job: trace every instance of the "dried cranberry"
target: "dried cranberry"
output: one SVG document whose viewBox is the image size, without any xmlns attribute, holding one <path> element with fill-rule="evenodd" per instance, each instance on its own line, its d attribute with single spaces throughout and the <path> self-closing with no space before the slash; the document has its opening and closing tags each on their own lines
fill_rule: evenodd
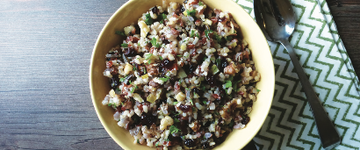
<svg viewBox="0 0 360 150">
<path fill-rule="evenodd" d="M 196 145 L 196 141 L 192 139 L 185 139 L 184 144 L 185 145 L 190 148 L 193 147 L 197 146 Z"/>
<path fill-rule="evenodd" d="M 150 113 L 143 113 L 140 120 L 141 125 L 145 125 L 149 127 L 153 124 L 155 123 L 156 119 L 157 118 Z"/>
<path fill-rule="evenodd" d="M 203 62 L 205 56 L 206 55 L 202 53 L 200 54 L 199 55 L 196 59 L 197 62 Z"/>
<path fill-rule="evenodd" d="M 184 70 L 188 75 L 193 73 L 196 69 L 197 68 L 197 64 L 187 64 L 189 65 L 184 65 L 183 68 Z"/>
<path fill-rule="evenodd" d="M 182 4 L 180 10 L 182 12 L 184 12 L 186 10 L 183 6 Z"/>
<path fill-rule="evenodd" d="M 113 76 L 110 80 L 110 84 L 111 88 L 115 90 L 118 86 L 119 84 L 119 80 L 118 75 Z"/>
<path fill-rule="evenodd" d="M 201 144 L 201 148 L 204 149 L 210 148 L 210 146 L 208 142 L 204 142 Z"/>
<path fill-rule="evenodd" d="M 129 48 L 125 48 L 125 50 L 124 55 L 128 57 L 132 57 L 136 56 L 137 53 L 135 49 L 131 47 L 127 47 Z"/>
<path fill-rule="evenodd" d="M 173 68 L 177 67 L 177 63 L 176 65 L 175 61 L 171 61 L 167 59 L 164 59 L 160 64 L 160 72 L 165 73 L 165 71 L 175 69 Z"/>
<path fill-rule="evenodd" d="M 179 107 L 179 109 L 183 111 L 183 112 L 187 112 L 191 110 L 192 108 L 193 107 L 189 105 L 185 105 L 181 104 Z"/>
<path fill-rule="evenodd" d="M 155 14 L 157 14 L 159 11 L 159 9 L 155 6 L 150 10 Z"/>
<path fill-rule="evenodd" d="M 221 61 L 221 67 L 224 68 L 228 66 L 228 63 L 226 59 L 224 58 L 222 58 Z"/>
<path fill-rule="evenodd" d="M 250 119 L 250 117 L 248 116 L 244 116 L 242 121 L 240 122 L 245 125 L 249 123 Z"/>
<path fill-rule="evenodd" d="M 194 93 L 198 94 L 199 96 L 203 95 L 203 91 L 202 91 L 197 88 L 193 88 L 192 91 Z"/>
<path fill-rule="evenodd" d="M 216 86 L 217 84 L 217 79 L 216 81 L 215 76 L 211 75 L 207 75 L 209 76 L 206 76 L 206 80 L 210 86 Z"/>
</svg>

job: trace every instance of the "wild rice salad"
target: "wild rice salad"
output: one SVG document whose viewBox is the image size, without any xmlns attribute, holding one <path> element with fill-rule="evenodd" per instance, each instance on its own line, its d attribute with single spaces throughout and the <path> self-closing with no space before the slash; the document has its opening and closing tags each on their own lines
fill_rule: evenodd
<svg viewBox="0 0 360 150">
<path fill-rule="evenodd" d="M 116 110 L 113 116 L 119 126 L 127 129 L 134 138 L 134 143 L 162 149 L 193 149 L 198 148 L 207 149 L 212 148 L 223 142 L 232 129 L 241 129 L 250 121 L 249 114 L 259 91 L 254 85 L 260 80 L 260 74 L 256 70 L 248 44 L 242 38 L 239 27 L 233 19 L 230 13 L 208 8 L 204 3 L 198 0 L 189 0 L 181 4 L 172 2 L 168 4 L 164 1 L 162 6 L 155 6 L 141 16 L 138 22 L 126 27 L 121 31 L 115 32 L 125 38 L 122 44 L 111 49 L 106 56 L 106 69 L 103 74 L 110 79 L 111 90 L 104 99 L 102 103 L 111 107 Z"/>
</svg>

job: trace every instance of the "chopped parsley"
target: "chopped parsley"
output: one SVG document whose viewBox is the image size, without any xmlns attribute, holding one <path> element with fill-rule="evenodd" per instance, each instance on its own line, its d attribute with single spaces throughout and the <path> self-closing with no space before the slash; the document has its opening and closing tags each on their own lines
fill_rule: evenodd
<svg viewBox="0 0 360 150">
<path fill-rule="evenodd" d="M 191 55 L 189 54 L 185 55 L 182 57 L 187 58 Z"/>
<path fill-rule="evenodd" d="M 167 18 L 167 15 L 165 13 L 161 13 L 163 14 L 160 14 L 159 19 L 160 19 L 160 23 L 163 24 L 165 19 Z"/>
<path fill-rule="evenodd" d="M 256 89 L 258 93 L 259 92 L 262 91 L 260 89 Z"/>
<path fill-rule="evenodd" d="M 228 80 L 227 80 L 225 84 L 225 88 L 233 87 L 232 86 L 232 81 Z"/>
<path fill-rule="evenodd" d="M 232 120 L 228 125 L 229 127 L 233 127 L 234 125 L 234 121 Z"/>
<path fill-rule="evenodd" d="M 169 77 L 161 77 L 163 78 L 159 78 L 159 80 L 166 82 L 171 78 Z"/>
<path fill-rule="evenodd" d="M 238 90 L 238 83 L 242 82 L 240 81 L 242 80 L 239 80 L 235 81 L 235 84 L 233 84 L 233 88 L 235 92 L 237 92 L 241 89 L 239 88 Z"/>
<path fill-rule="evenodd" d="M 159 55 L 160 60 L 162 60 L 164 59 L 160 56 Z"/>
<path fill-rule="evenodd" d="M 162 46 L 158 43 L 157 42 L 157 41 L 155 37 L 153 37 L 150 42 L 151 42 L 152 45 L 157 48 L 160 48 Z"/>
<path fill-rule="evenodd" d="M 126 77 L 124 77 L 122 78 L 119 79 L 120 82 L 124 82 Z"/>
<path fill-rule="evenodd" d="M 191 105 L 194 105 L 193 100 L 191 99 L 189 99 Z"/>
<path fill-rule="evenodd" d="M 135 85 L 135 87 L 132 88 L 131 93 L 134 93 L 135 89 L 139 88 Z M 129 81 L 130 82 L 130 81 Z M 130 84 L 131 84 L 131 83 Z"/>
<path fill-rule="evenodd" d="M 147 72 L 145 66 L 143 69 L 144 74 L 148 73 Z"/>
<path fill-rule="evenodd" d="M 149 60 L 153 54 L 151 53 L 149 53 L 145 55 L 145 60 Z"/>
<path fill-rule="evenodd" d="M 209 34 L 214 32 L 211 30 L 207 30 L 209 29 L 205 30 L 205 35 L 209 40 L 210 38 Z"/>
<path fill-rule="evenodd" d="M 179 121 L 178 118 L 174 118 L 174 122 L 177 123 L 181 122 Z"/>
<path fill-rule="evenodd" d="M 192 111 L 195 112 L 197 110 L 196 107 L 192 107 Z"/>
<path fill-rule="evenodd" d="M 145 22 L 147 25 L 151 25 L 153 23 L 153 19 L 151 17 L 149 13 L 145 15 Z"/>
<path fill-rule="evenodd" d="M 190 11 L 188 10 L 186 10 L 187 15 L 189 15 L 193 17 L 195 17 L 196 13 L 196 10 L 194 9 Z"/>
<path fill-rule="evenodd" d="M 177 55 L 178 57 L 182 57 L 182 55 Z"/>
<path fill-rule="evenodd" d="M 216 61 L 216 65 L 219 66 L 221 65 L 221 59 L 219 58 L 214 61 Z"/>
<path fill-rule="evenodd" d="M 116 107 L 116 104 L 114 103 L 108 103 L 108 106 Z"/>
<path fill-rule="evenodd" d="M 175 105 L 179 102 L 175 102 L 173 104 Z"/>
<path fill-rule="evenodd" d="M 157 148 L 159 144 L 159 143 L 158 141 L 155 145 Z"/>
<path fill-rule="evenodd" d="M 232 36 L 228 36 L 224 39 L 228 40 L 226 41 L 230 41 L 234 38 Z"/>
<path fill-rule="evenodd" d="M 203 104 L 207 104 L 207 101 L 205 100 L 203 100 Z"/>
<path fill-rule="evenodd" d="M 215 32 L 214 35 L 215 38 L 218 43 L 221 43 L 222 41 L 222 37 Z"/>
<path fill-rule="evenodd" d="M 200 38 L 200 36 L 197 32 L 195 36 L 199 38 Z"/>
<path fill-rule="evenodd" d="M 122 46 L 121 47 L 127 48 L 128 46 L 128 44 L 124 43 L 120 45 Z"/>
<path fill-rule="evenodd" d="M 124 32 L 120 31 L 115 31 L 115 34 L 123 36 L 127 36 L 126 35 Z"/>
<path fill-rule="evenodd" d="M 171 135 L 172 134 L 176 133 L 175 134 L 181 131 L 181 130 L 176 127 L 177 126 L 171 125 L 169 130 L 170 130 Z"/>
<path fill-rule="evenodd" d="M 190 37 L 194 37 L 195 33 L 195 30 L 191 30 L 190 35 Z"/>
<path fill-rule="evenodd" d="M 203 6 L 204 4 L 200 1 L 198 4 L 199 6 Z"/>
</svg>

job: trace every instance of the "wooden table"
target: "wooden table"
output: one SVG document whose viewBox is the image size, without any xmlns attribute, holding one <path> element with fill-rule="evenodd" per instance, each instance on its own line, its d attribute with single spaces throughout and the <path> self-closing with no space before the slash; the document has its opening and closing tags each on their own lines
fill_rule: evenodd
<svg viewBox="0 0 360 150">
<path fill-rule="evenodd" d="M 103 128 L 95 113 L 90 97 L 88 79 L 88 72 L 91 54 L 95 41 L 103 26 L 109 18 L 126 0 L 73 0 L 0 0 L 0 7 L 0 140 L 0 149 L 121 149 L 109 136 Z M 328 0 L 332 12 L 335 18 L 338 29 L 359 76 L 360 70 L 360 51 L 357 51 L 360 39 L 360 2 L 356 0 Z"/>
</svg>

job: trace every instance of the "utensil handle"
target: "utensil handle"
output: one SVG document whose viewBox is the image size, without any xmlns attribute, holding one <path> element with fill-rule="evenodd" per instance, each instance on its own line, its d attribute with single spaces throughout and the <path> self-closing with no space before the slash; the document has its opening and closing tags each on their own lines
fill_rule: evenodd
<svg viewBox="0 0 360 150">
<path fill-rule="evenodd" d="M 322 144 L 325 149 L 330 149 L 334 147 L 339 144 L 340 144 L 340 137 L 334 126 L 327 113 L 323 107 L 311 84 L 308 79 L 308 78 L 299 62 L 299 61 L 293 49 L 288 40 L 281 40 L 281 44 L 286 48 L 289 54 L 295 69 L 299 77 L 303 89 L 305 93 L 312 111 L 317 127 L 318 131 Z"/>
</svg>

